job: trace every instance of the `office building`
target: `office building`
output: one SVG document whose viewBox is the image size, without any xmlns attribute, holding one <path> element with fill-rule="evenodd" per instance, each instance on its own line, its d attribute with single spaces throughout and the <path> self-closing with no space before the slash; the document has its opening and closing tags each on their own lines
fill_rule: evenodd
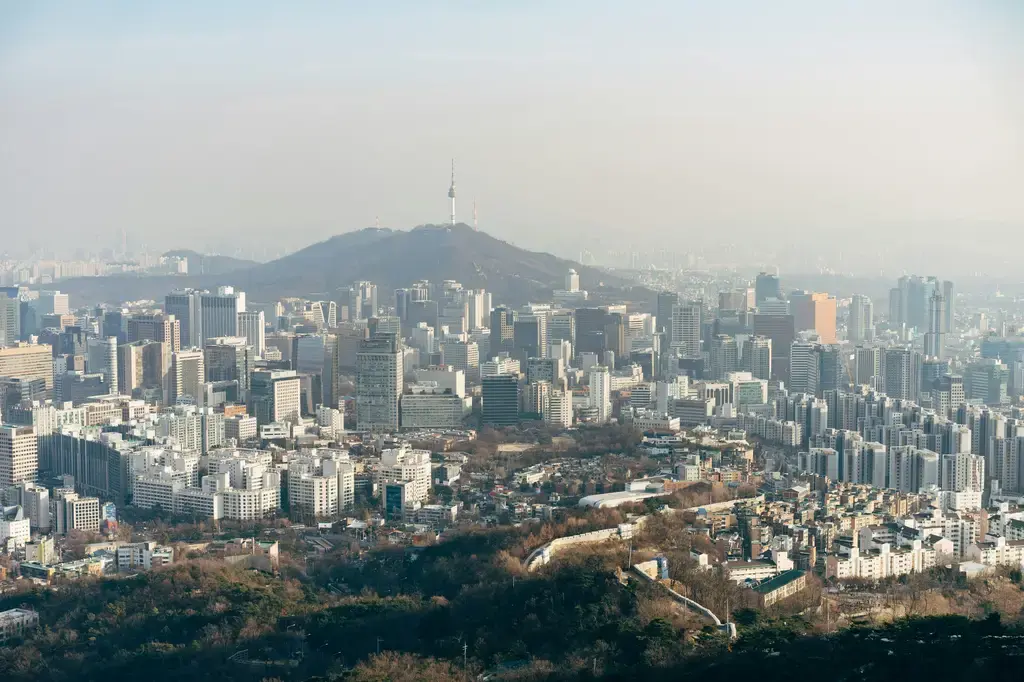
<svg viewBox="0 0 1024 682">
<path fill-rule="evenodd" d="M 482 377 L 482 419 L 484 424 L 494 426 L 509 426 L 517 424 L 519 420 L 519 379 L 517 374 L 495 374 Z"/>
<path fill-rule="evenodd" d="M 928 324 L 924 339 L 924 352 L 926 356 L 943 359 L 945 351 L 945 338 L 947 325 L 945 321 L 946 305 L 941 291 L 936 289 L 929 298 L 928 319 Z"/>
<path fill-rule="evenodd" d="M 981 402 L 987 405 L 996 406 L 1009 402 L 1007 389 L 1009 376 L 1009 371 L 1006 365 L 993 358 L 982 358 L 969 364 L 965 373 L 965 391 L 967 400 Z"/>
<path fill-rule="evenodd" d="M 805 393 L 809 395 L 817 395 L 819 391 L 819 374 L 821 358 L 821 346 L 813 342 L 794 342 L 791 347 L 790 368 L 790 374 L 787 386 L 792 393 Z"/>
<path fill-rule="evenodd" d="M 854 295 L 851 299 L 847 329 L 847 339 L 854 343 L 874 340 L 873 303 L 869 297 L 862 295 Z"/>
<path fill-rule="evenodd" d="M 690 357 L 699 356 L 701 352 L 701 332 L 702 304 L 699 300 L 673 305 L 671 313 L 669 339 L 669 346 L 683 355 Z"/>
<path fill-rule="evenodd" d="M 127 342 L 147 341 L 159 341 L 167 344 L 169 353 L 178 352 L 182 346 L 181 323 L 174 315 L 156 314 L 148 315 L 133 315 L 127 319 Z"/>
<path fill-rule="evenodd" d="M 205 374 L 205 356 L 202 350 L 195 349 L 191 350 L 183 350 L 172 354 L 169 376 L 169 403 L 196 404 L 202 393 L 202 384 L 206 381 Z"/>
<path fill-rule="evenodd" d="M 503 306 L 499 306 L 490 312 L 490 345 L 489 354 L 495 355 L 501 352 L 514 353 L 515 325 L 517 314 L 514 310 Z"/>
<path fill-rule="evenodd" d="M 781 283 L 777 274 L 762 272 L 757 275 L 755 282 L 755 305 L 759 306 L 765 301 L 769 299 L 782 299 Z"/>
<path fill-rule="evenodd" d="M 243 311 L 238 313 L 238 335 L 246 338 L 246 344 L 252 347 L 256 358 L 259 359 L 263 357 L 266 347 L 266 331 L 265 314 L 261 309 L 257 311 Z"/>
<path fill-rule="evenodd" d="M 790 349 L 795 339 L 795 325 L 793 316 L 789 314 L 766 314 L 758 312 L 754 316 L 754 335 L 770 338 L 772 351 L 771 368 L 772 375 L 770 379 L 788 380 L 789 374 Z"/>
<path fill-rule="evenodd" d="M 88 345 L 87 371 L 92 374 L 103 374 L 111 393 L 116 393 L 118 386 L 118 366 L 117 343 L 116 337 L 109 338 L 89 338 Z"/>
<path fill-rule="evenodd" d="M 206 382 L 234 381 L 238 382 L 238 386 L 243 395 L 248 391 L 250 374 L 255 367 L 255 352 L 252 346 L 248 345 L 248 337 L 216 337 L 208 339 L 204 352 L 204 363 Z M 323 362 L 322 349 L 319 361 Z"/>
<path fill-rule="evenodd" d="M 442 354 L 444 363 L 474 379 L 479 376 L 480 368 L 480 356 L 478 344 L 474 341 L 446 341 L 442 346 Z"/>
<path fill-rule="evenodd" d="M 53 350 L 49 345 L 20 343 L 16 345 L 7 347 L 0 347 L 0 376 L 27 380 L 42 379 L 49 398 L 54 388 Z"/>
<path fill-rule="evenodd" d="M 35 429 L 31 426 L 0 425 L 0 491 L 6 491 L 9 487 L 22 483 L 31 483 L 37 480 L 39 464 L 37 435 Z"/>
<path fill-rule="evenodd" d="M 59 535 L 65 535 L 74 530 L 82 531 L 88 533 L 98 533 L 100 528 L 100 508 L 99 499 L 95 497 L 83 497 L 73 491 L 65 489 L 56 489 L 51 503 L 52 530 Z"/>
<path fill-rule="evenodd" d="M 21 339 L 21 303 L 18 296 L 17 288 L 6 288 L 0 288 L 0 347 L 13 345 Z"/>
<path fill-rule="evenodd" d="M 251 372 L 248 406 L 248 414 L 257 418 L 257 423 L 261 426 L 273 423 L 289 422 L 296 423 L 301 415 L 301 399 L 300 380 L 295 370 L 274 370 L 257 368 Z"/>
<path fill-rule="evenodd" d="M 402 345 L 395 335 L 376 335 L 361 342 L 357 357 L 356 380 L 356 415 L 357 429 L 363 431 L 386 431 L 397 430 L 400 425 L 399 401 L 403 390 L 404 365 Z"/>
<path fill-rule="evenodd" d="M 772 378 L 772 339 L 762 336 L 750 336 L 744 342 L 742 364 L 743 368 L 751 373 L 754 378 L 765 380 Z"/>
<path fill-rule="evenodd" d="M 790 296 L 790 312 L 794 318 L 794 327 L 796 332 L 807 331 L 812 331 L 816 332 L 822 344 L 836 344 L 836 299 L 826 293 L 816 293 L 804 291 L 794 291 Z"/>
<path fill-rule="evenodd" d="M 717 380 L 729 373 L 739 370 L 739 355 L 735 337 L 723 334 L 713 336 L 710 349 L 710 378 Z"/>
</svg>

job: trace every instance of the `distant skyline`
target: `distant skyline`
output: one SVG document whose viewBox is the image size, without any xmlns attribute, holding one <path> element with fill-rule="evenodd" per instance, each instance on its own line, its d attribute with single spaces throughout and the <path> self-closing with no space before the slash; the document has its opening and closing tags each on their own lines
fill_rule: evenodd
<svg viewBox="0 0 1024 682">
<path fill-rule="evenodd" d="M 470 3 L 466 2 L 276 3 L 237 0 L 181 3 L 41 2 L 0 7 L 0 252 L 60 245 L 62 251 L 118 246 L 123 228 L 132 246 L 159 250 L 289 252 L 342 232 L 379 224 L 399 229 L 447 221 L 450 159 L 457 159 L 458 219 L 471 225 L 473 201 L 479 202 L 480 229 L 524 247 L 578 258 L 579 250 L 706 252 L 709 259 L 829 267 L 868 273 L 898 269 L 955 274 L 1017 265 L 1024 238 L 1024 5 L 1010 0 L 812 2 Z"/>
</svg>

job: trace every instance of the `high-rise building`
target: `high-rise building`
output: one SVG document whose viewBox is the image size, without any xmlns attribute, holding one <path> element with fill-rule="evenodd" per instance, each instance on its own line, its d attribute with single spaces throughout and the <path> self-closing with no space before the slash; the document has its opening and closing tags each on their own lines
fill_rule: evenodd
<svg viewBox="0 0 1024 682">
<path fill-rule="evenodd" d="M 36 481 L 39 467 L 38 440 L 34 427 L 27 426 L 0 425 L 0 491 L 6 491 L 9 487 L 25 482 L 30 483 Z"/>
<path fill-rule="evenodd" d="M 718 334 L 712 340 L 710 351 L 710 378 L 717 380 L 724 377 L 726 373 L 734 372 L 739 369 L 739 355 L 735 337 L 723 334 Z"/>
<path fill-rule="evenodd" d="M 888 348 L 883 351 L 882 368 L 884 375 L 884 391 L 890 398 L 908 400 L 917 400 L 919 391 L 919 354 L 908 348 Z"/>
<path fill-rule="evenodd" d="M 462 371 L 470 378 L 475 378 L 479 376 L 480 366 L 480 357 L 478 344 L 474 341 L 446 341 L 442 348 L 443 359 L 445 364 Z"/>
<path fill-rule="evenodd" d="M 183 350 L 172 354 L 169 381 L 169 403 L 196 404 L 202 394 L 202 385 L 205 381 L 205 358 L 203 350 Z"/>
<path fill-rule="evenodd" d="M 755 282 L 755 305 L 760 306 L 762 302 L 768 299 L 782 299 L 782 295 L 781 284 L 778 275 L 766 272 L 762 272 L 757 275 Z"/>
<path fill-rule="evenodd" d="M 587 307 L 585 308 L 576 308 L 574 312 L 575 324 L 575 339 L 574 349 L 577 355 L 584 353 L 594 353 L 599 355 L 607 349 L 606 340 L 606 334 L 609 314 L 606 308 Z"/>
<path fill-rule="evenodd" d="M 869 297 L 862 295 L 854 295 L 851 300 L 849 318 L 847 328 L 847 337 L 850 342 L 857 343 L 874 340 L 873 304 Z"/>
<path fill-rule="evenodd" d="M 165 297 L 164 309 L 167 316 L 172 316 L 178 321 L 181 347 L 193 348 L 202 346 L 201 312 L 202 308 L 201 292 L 191 289 L 172 292 Z M 142 340 L 137 338 L 133 339 L 129 333 L 129 340 Z"/>
<path fill-rule="evenodd" d="M 691 357 L 699 356 L 701 352 L 701 335 L 702 303 L 698 301 L 691 301 L 673 306 L 671 313 L 669 339 L 669 345 L 683 355 Z"/>
<path fill-rule="evenodd" d="M 772 340 L 764 336 L 753 336 L 747 338 L 744 343 L 743 354 L 743 367 L 752 374 L 755 379 L 767 380 L 772 378 Z"/>
<path fill-rule="evenodd" d="M 118 370 L 117 337 L 108 338 L 89 338 L 88 343 L 88 348 L 87 371 L 94 374 L 103 374 L 112 394 L 118 390 Z"/>
<path fill-rule="evenodd" d="M 754 315 L 754 325 L 753 330 L 755 335 L 766 337 L 771 340 L 772 356 L 772 379 L 788 380 L 789 374 L 790 348 L 795 338 L 795 328 L 793 316 L 789 314 L 765 314 L 760 312 Z"/>
<path fill-rule="evenodd" d="M 10 288 L 0 288 L 0 346 L 14 345 L 21 337 L 21 306 L 16 287 Z"/>
<path fill-rule="evenodd" d="M 942 283 L 942 290 L 945 307 L 944 316 L 944 326 L 943 331 L 948 334 L 954 332 L 955 294 L 955 288 L 953 282 L 947 280 Z"/>
<path fill-rule="evenodd" d="M 535 313 L 520 313 L 514 323 L 513 328 L 513 353 L 515 357 L 525 364 L 528 357 L 546 357 L 548 350 L 548 333 L 547 324 L 548 320 L 546 312 L 537 312 Z"/>
<path fill-rule="evenodd" d="M 664 333 L 668 334 L 671 328 L 672 309 L 679 303 L 679 294 L 672 292 L 660 292 L 657 297 L 656 316 L 655 320 L 656 324 L 656 331 L 660 333 Z"/>
<path fill-rule="evenodd" d="M 864 385 L 874 388 L 883 388 L 881 383 L 882 369 L 882 353 L 881 348 L 874 346 L 856 348 L 854 355 L 855 368 L 854 377 L 857 385 Z"/>
<path fill-rule="evenodd" d="M 813 342 L 798 341 L 791 344 L 790 373 L 787 386 L 792 393 L 805 393 L 811 395 L 819 394 L 819 374 L 821 362 L 821 346 Z"/>
<path fill-rule="evenodd" d="M 132 342 L 149 340 L 163 342 L 168 345 L 168 351 L 172 353 L 181 350 L 182 337 L 181 332 L 181 323 L 174 315 L 154 314 L 134 315 L 127 319 L 127 342 Z"/>
<path fill-rule="evenodd" d="M 496 374 L 482 378 L 482 420 L 484 424 L 494 426 L 513 426 L 519 422 L 519 377 L 515 374 Z"/>
<path fill-rule="evenodd" d="M 499 306 L 490 312 L 490 354 L 494 355 L 501 352 L 514 353 L 514 332 L 517 315 L 515 311 L 503 306 Z"/>
<path fill-rule="evenodd" d="M 550 391 L 547 404 L 548 408 L 547 412 L 543 415 L 546 423 L 553 426 L 568 427 L 572 425 L 572 418 L 573 414 L 572 403 L 572 396 L 571 392 L 554 388 Z"/>
<path fill-rule="evenodd" d="M 54 385 L 53 350 L 51 346 L 40 344 L 26 344 L 22 343 L 14 346 L 0 347 L 0 376 L 29 380 L 38 379 L 43 379 L 48 398 L 52 395 Z"/>
<path fill-rule="evenodd" d="M 246 337 L 247 345 L 252 347 L 256 358 L 262 358 L 266 347 L 266 330 L 265 315 L 262 310 L 256 310 L 254 311 L 243 311 L 238 313 L 238 335 Z"/>
<path fill-rule="evenodd" d="M 818 334 L 821 343 L 832 344 L 836 342 L 836 299 L 824 293 L 801 291 L 794 291 L 790 296 L 790 311 L 794 317 L 794 325 L 797 332 L 812 330 Z"/>
<path fill-rule="evenodd" d="M 928 325 L 924 340 L 924 349 L 925 355 L 941 359 L 944 355 L 945 349 L 945 332 L 947 325 L 945 321 L 946 307 L 945 300 L 940 290 L 936 289 L 929 298 Z"/>
<path fill-rule="evenodd" d="M 301 415 L 301 393 L 300 380 L 295 370 L 272 370 L 259 368 L 252 371 L 250 379 L 250 389 L 248 403 L 248 411 L 251 416 L 255 416 L 260 426 L 277 422 L 297 422 Z"/>
<path fill-rule="evenodd" d="M 596 411 L 596 423 L 605 423 L 609 421 L 612 415 L 611 392 L 611 381 L 609 367 L 599 365 L 591 368 L 589 375 L 589 406 Z"/>
<path fill-rule="evenodd" d="M 1008 367 L 997 359 L 989 358 L 982 358 L 968 365 L 965 375 L 965 391 L 967 400 L 982 402 L 987 405 L 995 406 L 1008 402 L 1007 388 L 1009 375 Z"/>
<path fill-rule="evenodd" d="M 206 381 L 210 382 L 229 381 L 236 381 L 240 391 L 244 394 L 249 389 L 250 375 L 255 366 L 255 350 L 248 342 L 247 337 L 216 337 L 208 339 L 204 351 L 204 361 Z M 323 354 L 321 349 L 321 365 L 323 362 Z"/>
<path fill-rule="evenodd" d="M 239 335 L 238 322 L 238 314 L 246 311 L 246 301 L 244 292 L 236 292 L 232 286 L 222 286 L 214 293 L 204 292 L 201 296 L 201 336 L 193 340 L 193 345 L 197 347 L 203 347 L 207 339 L 222 337 L 233 337 Z"/>
<path fill-rule="evenodd" d="M 376 335 L 361 342 L 357 356 L 356 379 L 356 417 L 358 430 L 375 432 L 398 430 L 400 423 L 399 403 L 403 388 L 403 354 L 400 341 L 393 335 Z"/>
</svg>

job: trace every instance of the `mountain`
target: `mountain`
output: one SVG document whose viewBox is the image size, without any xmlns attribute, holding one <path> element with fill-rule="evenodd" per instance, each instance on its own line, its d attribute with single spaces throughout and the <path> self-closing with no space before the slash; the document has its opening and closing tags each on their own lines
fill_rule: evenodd
<svg viewBox="0 0 1024 682">
<path fill-rule="evenodd" d="M 619 293 L 631 284 L 621 277 L 545 253 L 528 251 L 462 224 L 451 226 L 424 225 L 407 231 L 376 228 L 368 228 L 332 237 L 272 262 L 245 267 L 221 275 L 191 273 L 187 276 L 146 277 L 124 276 L 62 280 L 57 286 L 71 294 L 74 305 L 148 298 L 158 300 L 174 288 L 231 285 L 247 292 L 248 299 L 255 303 L 268 303 L 287 296 L 337 298 L 340 291 L 358 280 L 371 280 L 380 287 L 382 301 L 388 299 L 390 291 L 424 278 L 431 281 L 457 280 L 466 288 L 484 288 L 493 293 L 495 302 L 517 304 L 549 297 L 552 290 L 563 288 L 566 273 L 571 267 L 579 273 L 581 286 L 599 296 L 603 293 Z M 648 292 L 637 292 L 646 301 Z"/>
<path fill-rule="evenodd" d="M 162 256 L 169 257 L 183 257 L 188 259 L 189 271 L 194 274 L 200 274 L 220 275 L 251 267 L 257 265 L 255 261 L 219 255 L 206 255 L 187 249 L 166 251 Z"/>
</svg>

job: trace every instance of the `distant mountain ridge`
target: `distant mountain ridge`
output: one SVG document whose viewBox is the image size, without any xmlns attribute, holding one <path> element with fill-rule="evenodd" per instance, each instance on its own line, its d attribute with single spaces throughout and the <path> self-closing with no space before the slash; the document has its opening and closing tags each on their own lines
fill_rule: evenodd
<svg viewBox="0 0 1024 682">
<path fill-rule="evenodd" d="M 178 249 L 165 252 L 162 256 L 169 257 L 187 257 L 190 274 L 209 274 L 214 275 L 225 274 L 257 265 L 255 261 L 227 256 L 202 254 L 192 250 L 184 249 Z"/>
<path fill-rule="evenodd" d="M 526 250 L 460 223 L 455 225 L 424 225 L 406 231 L 372 227 L 340 234 L 270 262 L 257 265 L 231 258 L 218 263 L 227 267 L 231 261 L 243 263 L 241 267 L 199 275 L 190 258 L 188 276 L 144 277 L 125 275 L 97 278 L 78 278 L 59 281 L 60 289 L 71 294 L 73 305 L 146 299 L 158 300 L 175 288 L 232 285 L 245 291 L 250 301 L 263 304 L 288 296 L 333 298 L 355 281 L 368 280 L 378 285 L 384 301 L 391 291 L 421 279 L 433 281 L 458 280 L 466 288 L 484 288 L 493 293 L 495 302 L 522 303 L 550 296 L 552 290 L 562 288 L 569 268 L 577 270 L 582 288 L 592 290 L 628 288 L 632 283 L 618 276 L 545 253 Z"/>
</svg>

